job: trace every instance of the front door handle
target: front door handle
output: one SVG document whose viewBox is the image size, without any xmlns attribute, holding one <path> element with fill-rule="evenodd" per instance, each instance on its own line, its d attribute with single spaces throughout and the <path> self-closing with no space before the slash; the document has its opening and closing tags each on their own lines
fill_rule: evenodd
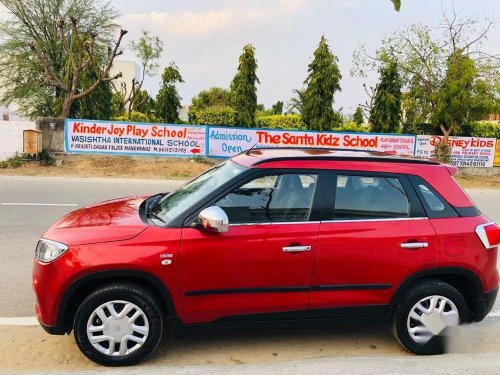
<svg viewBox="0 0 500 375">
<path fill-rule="evenodd" d="M 408 242 L 404 243 L 401 243 L 401 248 L 408 249 L 413 249 L 426 248 L 429 246 L 427 242 Z"/>
<path fill-rule="evenodd" d="M 311 250 L 311 246 L 309 246 L 305 245 L 307 246 L 290 246 L 284 247 L 282 248 L 283 252 L 292 253 L 302 252 L 306 252 Z"/>
</svg>

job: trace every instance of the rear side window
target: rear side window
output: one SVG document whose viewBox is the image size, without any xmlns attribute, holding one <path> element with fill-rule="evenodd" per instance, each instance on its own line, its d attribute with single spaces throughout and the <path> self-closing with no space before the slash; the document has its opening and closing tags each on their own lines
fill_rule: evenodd
<svg viewBox="0 0 500 375">
<path fill-rule="evenodd" d="M 428 217 L 433 218 L 458 217 L 458 213 L 428 184 L 421 178 L 416 176 L 412 176 L 411 179 L 423 204 L 426 211 Z"/>
<path fill-rule="evenodd" d="M 386 218 L 408 218 L 410 215 L 410 205 L 408 197 L 399 179 L 391 177 L 358 176 L 346 175 L 338 175 L 337 180 L 334 215 L 334 219 L 352 219 L 356 220 Z"/>
</svg>

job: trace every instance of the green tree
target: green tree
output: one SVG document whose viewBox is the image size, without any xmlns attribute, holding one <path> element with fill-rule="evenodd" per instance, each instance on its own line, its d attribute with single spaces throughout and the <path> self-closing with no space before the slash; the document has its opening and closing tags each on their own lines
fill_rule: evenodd
<svg viewBox="0 0 500 375">
<path fill-rule="evenodd" d="M 322 36 L 319 44 L 314 53 L 314 58 L 308 68 L 308 76 L 304 83 L 306 87 L 303 97 L 302 108 L 302 116 L 309 129 L 318 130 L 329 130 L 332 126 L 332 121 L 334 117 L 333 105 L 335 92 L 340 91 L 340 86 L 341 74 L 337 64 L 338 60 L 336 56 L 332 53 L 324 36 Z"/>
<path fill-rule="evenodd" d="M 209 89 L 201 91 L 192 99 L 191 109 L 195 110 L 199 110 L 204 109 L 210 107 L 229 107 L 231 104 L 231 94 L 229 90 L 223 88 L 217 87 L 213 87 Z"/>
<path fill-rule="evenodd" d="M 162 86 L 160 89 L 156 99 L 156 116 L 162 121 L 169 123 L 175 123 L 178 119 L 180 108 L 182 107 L 181 102 L 181 98 L 178 93 L 176 84 L 184 82 L 182 77 L 175 63 L 172 63 L 166 67 L 162 75 Z"/>
<path fill-rule="evenodd" d="M 459 19 L 454 12 L 450 15 L 444 13 L 441 25 L 435 28 L 419 25 L 412 25 L 384 39 L 374 55 L 369 55 L 363 47 L 355 51 L 353 68 L 350 74 L 363 76 L 365 71 L 379 67 L 387 61 L 387 57 L 397 62 L 398 71 L 402 80 L 404 95 L 403 105 L 405 110 L 404 123 L 405 131 L 412 128 L 417 129 L 419 125 L 431 123 L 442 130 L 446 143 L 449 136 L 460 128 L 459 124 L 452 121 L 452 116 L 442 116 L 442 104 L 447 96 L 450 101 L 452 96 L 442 93 L 456 86 L 449 83 L 454 71 L 465 68 L 473 84 L 456 84 L 469 92 L 461 95 L 474 97 L 473 101 L 464 101 L 462 110 L 467 112 L 469 120 L 479 119 L 486 109 L 494 107 L 494 102 L 498 102 L 498 91 L 495 87 L 500 68 L 498 58 L 481 51 L 481 46 L 492 30 L 493 22 L 483 21 L 472 18 Z M 484 95 L 475 95 L 474 91 L 478 92 L 482 91 Z M 471 59 L 475 69 L 470 69 Z M 466 108 L 471 102 L 473 107 Z"/>
<path fill-rule="evenodd" d="M 401 0 L 391 0 L 394 6 L 394 9 L 397 11 L 399 11 L 401 6 Z"/>
<path fill-rule="evenodd" d="M 271 109 L 272 115 L 279 115 L 283 114 L 284 103 L 282 101 L 278 101 L 273 105 Z"/>
<path fill-rule="evenodd" d="M 108 76 L 114 58 L 120 54 L 119 47 L 122 39 L 126 32 L 122 30 L 112 49 L 108 48 L 113 44 L 110 35 L 114 28 L 112 21 L 117 12 L 108 4 L 98 0 L 0 0 L 8 15 L 0 23 L 0 49 L 2 53 L 0 60 L 0 77 L 3 87 L 0 102 L 18 104 L 21 113 L 31 118 L 39 116 L 56 116 L 65 117 L 71 113 L 73 103 L 89 95 L 103 83 L 118 78 Z M 90 67 L 97 74 L 94 81 L 84 89 L 82 83 Z"/>
<path fill-rule="evenodd" d="M 353 116 L 353 122 L 357 125 L 363 125 L 364 123 L 364 119 L 363 112 L 362 108 L 358 106 L 355 111 L 355 112 Z"/>
<path fill-rule="evenodd" d="M 397 68 L 397 64 L 393 61 L 389 61 L 380 67 L 380 80 L 376 87 L 373 105 L 370 114 L 369 120 L 372 132 L 387 133 L 395 133 L 399 130 L 401 115 L 401 82 Z"/>
<path fill-rule="evenodd" d="M 490 85 L 478 78 L 478 72 L 475 62 L 469 57 L 465 55 L 458 50 L 448 58 L 446 74 L 439 90 L 436 95 L 435 100 L 436 103 L 433 115 L 433 122 L 439 125 L 446 138 L 450 136 L 453 131 L 474 120 L 479 119 L 482 115 L 487 114 L 494 105 L 495 101 L 495 93 Z"/>
<path fill-rule="evenodd" d="M 84 97 L 78 101 L 76 101 L 72 107 L 70 115 L 73 118 L 80 118 L 100 120 L 110 120 L 113 116 L 113 105 L 112 101 L 113 95 L 112 84 L 108 81 L 101 83 L 96 89 L 87 96 Z M 94 69 L 89 69 L 82 73 L 81 80 L 82 90 L 87 89 L 92 83 L 96 81 L 98 73 Z"/>
<path fill-rule="evenodd" d="M 257 74 L 257 70 L 258 66 L 255 57 L 255 49 L 250 43 L 243 48 L 243 52 L 239 59 L 239 64 L 237 72 L 230 85 L 231 92 L 232 106 L 236 112 L 236 117 L 238 124 L 248 127 L 255 127 L 255 120 L 257 108 L 257 89 L 256 84 L 260 83 Z"/>
<path fill-rule="evenodd" d="M 153 36 L 147 31 L 143 31 L 141 36 L 137 41 L 133 41 L 130 43 L 130 47 L 140 62 L 141 74 L 140 78 L 134 77 L 128 86 L 127 82 L 122 82 L 121 87 L 115 89 L 122 97 L 123 105 L 128 111 L 129 117 L 133 111 L 139 111 L 138 106 L 140 106 L 142 102 L 141 98 L 137 99 L 136 96 L 142 96 L 142 87 L 146 77 L 151 77 L 155 75 L 159 67 L 158 61 L 162 54 L 163 50 L 163 43 L 158 36 Z"/>
<path fill-rule="evenodd" d="M 155 99 L 151 97 L 149 93 L 145 90 L 140 90 L 136 95 L 134 99 L 133 108 L 134 106 L 135 110 L 139 112 L 148 114 L 153 113 L 156 111 L 156 103 Z"/>
</svg>

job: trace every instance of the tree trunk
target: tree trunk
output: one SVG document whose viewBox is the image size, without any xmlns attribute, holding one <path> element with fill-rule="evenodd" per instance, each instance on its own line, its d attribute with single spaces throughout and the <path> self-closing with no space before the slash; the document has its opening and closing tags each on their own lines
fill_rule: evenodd
<svg viewBox="0 0 500 375">
<path fill-rule="evenodd" d="M 443 137 L 442 141 L 438 143 L 435 147 L 435 155 L 436 159 L 440 161 L 449 163 L 451 160 L 451 147 L 449 144 L 449 139 L 456 125 L 455 121 L 453 121 L 449 129 L 447 129 L 444 124 L 440 125 L 440 128 L 443 133 Z"/>
<path fill-rule="evenodd" d="M 65 98 L 63 104 L 61 115 L 60 117 L 62 118 L 66 118 L 70 117 L 71 109 L 74 99 L 72 94 L 68 94 Z"/>
</svg>

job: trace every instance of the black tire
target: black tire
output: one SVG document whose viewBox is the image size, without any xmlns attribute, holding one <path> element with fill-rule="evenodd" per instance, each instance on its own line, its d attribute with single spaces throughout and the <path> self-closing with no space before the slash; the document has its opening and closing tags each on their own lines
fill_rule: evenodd
<svg viewBox="0 0 500 375">
<path fill-rule="evenodd" d="M 114 283 L 103 286 L 95 290 L 83 300 L 76 313 L 74 323 L 74 332 L 75 340 L 82 353 L 92 361 L 105 366 L 127 366 L 139 363 L 145 359 L 155 350 L 159 343 L 163 332 L 163 318 L 160 306 L 155 296 L 148 290 L 135 283 Z M 116 300 L 120 300 L 133 303 L 143 311 L 147 318 L 149 326 L 149 332 L 146 340 L 139 349 L 127 355 L 116 357 L 104 354 L 100 352 L 91 344 L 87 335 L 87 323 L 91 315 L 98 307 L 107 302 Z"/>
<path fill-rule="evenodd" d="M 435 295 L 446 297 L 454 303 L 459 313 L 460 323 L 467 321 L 469 311 L 465 300 L 462 294 L 450 285 L 437 279 L 430 279 L 421 282 L 409 289 L 402 297 L 394 313 L 393 320 L 393 333 L 403 347 L 410 352 L 420 355 L 435 355 L 444 353 L 446 348 L 445 338 L 442 336 L 435 336 L 424 344 L 415 342 L 411 337 L 407 327 L 407 319 L 413 307 L 421 300 L 427 297 Z"/>
</svg>

